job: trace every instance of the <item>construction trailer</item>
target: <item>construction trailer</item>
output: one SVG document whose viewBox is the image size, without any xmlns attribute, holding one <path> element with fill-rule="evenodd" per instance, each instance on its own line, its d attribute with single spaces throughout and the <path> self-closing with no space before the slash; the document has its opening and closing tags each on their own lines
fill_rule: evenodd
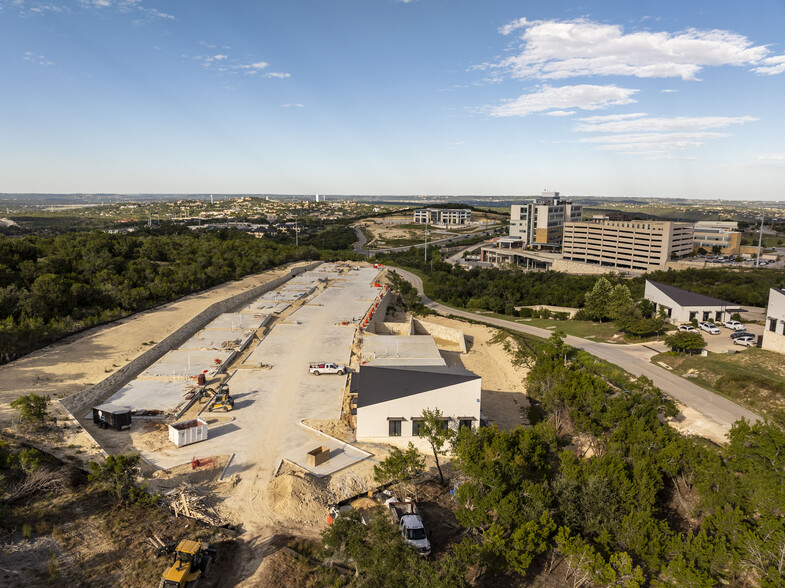
<svg viewBox="0 0 785 588">
<path fill-rule="evenodd" d="M 103 404 L 92 408 L 93 414 L 93 422 L 103 429 L 110 428 L 118 430 L 122 430 L 126 428 L 130 428 L 132 420 L 131 409 L 126 407 L 119 407 L 108 404 Z"/>
</svg>

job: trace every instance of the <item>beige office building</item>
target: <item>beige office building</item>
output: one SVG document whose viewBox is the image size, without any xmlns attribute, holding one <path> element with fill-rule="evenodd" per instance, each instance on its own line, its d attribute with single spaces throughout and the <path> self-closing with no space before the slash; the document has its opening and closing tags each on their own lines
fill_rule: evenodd
<svg viewBox="0 0 785 588">
<path fill-rule="evenodd" d="M 694 231 L 694 242 L 693 247 L 696 251 L 701 248 L 705 249 L 709 253 L 713 252 L 713 247 L 718 246 L 722 255 L 739 255 L 741 250 L 741 232 L 727 229 L 721 226 L 714 226 L 699 222 L 695 224 Z"/>
<path fill-rule="evenodd" d="M 563 260 L 602 265 L 609 268 L 644 271 L 664 269 L 668 261 L 686 256 L 692 251 L 693 241 L 693 225 L 686 222 L 633 220 L 628 221 L 572 222 L 565 224 L 562 250 Z"/>
<path fill-rule="evenodd" d="M 559 192 L 543 192 L 541 197 L 529 203 L 511 206 L 510 236 L 522 238 L 523 246 L 557 249 L 561 243 L 564 223 L 572 221 L 580 221 L 582 217 L 582 206 L 560 198 Z"/>
</svg>

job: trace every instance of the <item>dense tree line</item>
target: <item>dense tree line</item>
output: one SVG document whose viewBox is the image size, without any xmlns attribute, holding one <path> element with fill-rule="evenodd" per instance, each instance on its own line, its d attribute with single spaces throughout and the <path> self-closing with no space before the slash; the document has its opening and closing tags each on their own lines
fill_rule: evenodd
<svg viewBox="0 0 785 588">
<path fill-rule="evenodd" d="M 675 414 L 675 407 L 644 376 L 633 382 L 616 369 L 598 363 L 587 354 L 566 348 L 557 334 L 536 352 L 527 380 L 529 396 L 540 401 L 546 419 L 531 428 L 520 428 L 508 433 L 492 428 L 460 432 L 455 446 L 459 467 L 468 480 L 457 490 L 460 522 L 483 531 L 476 547 L 478 559 L 492 569 L 513 570 L 525 575 L 535 557 L 552 564 L 562 559 L 576 583 L 627 586 L 781 586 L 785 575 L 785 488 L 782 477 L 785 464 L 785 420 L 752 425 L 742 420 L 732 427 L 727 447 L 719 448 L 679 434 L 660 418 Z M 559 446 L 577 432 L 589 436 L 590 457 L 579 457 Z"/>
<path fill-rule="evenodd" d="M 785 270 L 769 268 L 742 268 L 738 269 L 716 268 L 707 268 L 703 269 L 691 269 L 676 271 L 657 271 L 651 272 L 645 276 L 652 280 L 744 305 L 757 306 L 763 306 L 767 304 L 770 288 L 774 287 L 779 288 L 785 284 Z M 644 278 L 637 278 L 633 281 L 640 290 L 642 296 Z"/>
<path fill-rule="evenodd" d="M 169 227 L 154 232 L 142 231 L 134 235 L 111 235 L 101 232 L 66 233 L 53 237 L 0 238 L 0 360 L 5 362 L 74 332 L 176 299 L 182 296 L 292 261 L 320 258 L 320 254 L 314 247 L 281 245 L 234 230 L 209 231 L 195 234 L 186 228 Z"/>
</svg>

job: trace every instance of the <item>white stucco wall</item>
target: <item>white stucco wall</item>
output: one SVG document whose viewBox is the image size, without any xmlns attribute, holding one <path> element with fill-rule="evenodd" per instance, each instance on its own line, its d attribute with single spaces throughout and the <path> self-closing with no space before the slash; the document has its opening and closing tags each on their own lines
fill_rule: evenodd
<svg viewBox="0 0 785 588">
<path fill-rule="evenodd" d="M 763 335 L 762 348 L 780 353 L 785 353 L 785 294 L 780 291 L 774 289 L 770 289 L 769 298 Z M 775 330 L 771 331 L 772 325 Z"/>
<path fill-rule="evenodd" d="M 356 435 L 358 439 L 367 438 L 389 437 L 388 417 L 403 417 L 401 437 L 410 437 L 412 433 L 412 417 L 420 417 L 424 409 L 439 409 L 445 417 L 450 417 L 450 427 L 456 429 L 459 425 L 457 417 L 474 417 L 473 429 L 479 425 L 481 405 L 481 378 L 470 381 L 364 407 L 359 407 L 357 411 L 357 430 Z"/>
<path fill-rule="evenodd" d="M 690 313 L 695 312 L 695 318 L 700 322 L 704 321 L 704 313 L 709 312 L 708 318 L 716 322 L 730 319 L 731 315 L 739 310 L 739 307 L 727 307 L 726 311 L 724 307 L 710 306 L 681 306 L 675 303 L 673 300 L 647 281 L 645 285 L 644 297 L 657 305 L 657 311 L 662 306 L 671 310 L 669 322 L 673 324 L 681 324 L 690 322 Z M 719 310 L 719 316 L 716 314 Z"/>
</svg>

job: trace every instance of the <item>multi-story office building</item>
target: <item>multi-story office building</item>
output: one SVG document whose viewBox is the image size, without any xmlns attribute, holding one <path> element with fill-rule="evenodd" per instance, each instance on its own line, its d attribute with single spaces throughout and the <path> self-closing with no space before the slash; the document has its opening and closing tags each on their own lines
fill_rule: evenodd
<svg viewBox="0 0 785 588">
<path fill-rule="evenodd" d="M 544 248 L 557 249 L 562 242 L 562 234 L 565 223 L 578 221 L 582 220 L 582 206 L 566 200 L 562 200 L 558 192 L 543 192 L 541 197 L 529 203 L 511 206 L 510 236 L 522 238 L 524 247 L 529 246 Z"/>
<path fill-rule="evenodd" d="M 425 209 L 418 209 L 414 210 L 413 222 L 421 224 L 450 225 L 463 225 L 468 224 L 471 220 L 471 210 L 467 209 L 444 209 L 429 208 Z"/>
<path fill-rule="evenodd" d="M 695 223 L 694 232 L 694 241 L 693 246 L 695 250 L 702 248 L 710 252 L 716 246 L 720 247 L 722 255 L 737 255 L 740 253 L 741 241 L 741 233 L 736 229 L 738 225 L 734 222 L 699 221 Z"/>
<path fill-rule="evenodd" d="M 693 240 L 693 225 L 689 223 L 681 223 L 669 221 L 654 221 L 636 220 L 630 221 L 573 222 L 564 224 L 564 236 L 562 248 L 562 255 L 564 260 L 602 265 L 606 267 L 644 271 L 656 269 L 664 269 L 668 260 L 681 258 L 692 252 Z"/>
</svg>

